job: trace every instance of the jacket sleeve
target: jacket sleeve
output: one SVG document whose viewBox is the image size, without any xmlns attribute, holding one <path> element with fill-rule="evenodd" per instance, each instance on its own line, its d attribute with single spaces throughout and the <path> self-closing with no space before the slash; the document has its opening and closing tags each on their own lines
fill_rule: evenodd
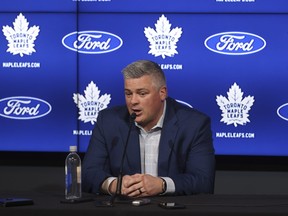
<svg viewBox="0 0 288 216">
<path fill-rule="evenodd" d="M 101 193 L 101 186 L 105 179 L 111 176 L 109 172 L 110 168 L 108 162 L 107 164 L 108 158 L 108 153 L 107 148 L 104 137 L 102 122 L 102 117 L 100 113 L 99 114 L 98 119 L 96 124 L 93 130 L 88 147 L 83 160 L 82 169 L 82 189 L 84 192 L 95 193 Z"/>
</svg>

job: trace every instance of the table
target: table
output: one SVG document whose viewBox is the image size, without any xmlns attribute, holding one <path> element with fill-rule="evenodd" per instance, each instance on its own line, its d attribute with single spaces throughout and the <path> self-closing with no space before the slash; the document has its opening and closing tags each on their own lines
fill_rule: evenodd
<svg viewBox="0 0 288 216">
<path fill-rule="evenodd" d="M 175 196 L 167 196 L 151 197 L 151 204 L 136 207 L 131 205 L 130 201 L 128 202 L 116 202 L 113 207 L 96 207 L 95 204 L 96 201 L 106 200 L 110 197 L 87 194 L 84 194 L 84 197 L 89 197 L 93 199 L 92 201 L 88 202 L 73 204 L 64 204 L 60 203 L 64 196 L 62 191 L 44 191 L 10 192 L 0 192 L 0 197 L 21 197 L 33 199 L 34 204 L 32 205 L 9 207 L 0 207 L 0 216 L 35 216 L 39 215 L 44 216 L 66 216 L 93 216 L 145 216 L 170 216 L 174 215 L 181 216 L 228 216 L 257 215 L 266 216 L 271 215 L 275 216 L 280 215 L 288 216 L 288 195 L 223 195 L 219 194 L 213 195 Z M 162 209 L 157 204 L 161 202 L 177 202 L 185 205 L 186 209 L 172 210 Z"/>
</svg>

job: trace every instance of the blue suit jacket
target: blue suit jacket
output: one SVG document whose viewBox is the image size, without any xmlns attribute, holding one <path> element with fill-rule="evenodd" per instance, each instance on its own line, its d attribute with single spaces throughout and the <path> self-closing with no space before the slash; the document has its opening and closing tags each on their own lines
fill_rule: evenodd
<svg viewBox="0 0 288 216">
<path fill-rule="evenodd" d="M 158 168 L 158 176 L 165 177 L 169 177 L 174 181 L 176 190 L 174 195 L 180 195 L 200 193 L 213 193 L 214 188 L 215 166 L 214 150 L 212 142 L 212 135 L 211 131 L 210 118 L 199 112 L 177 102 L 173 99 L 167 98 L 166 112 L 159 145 Z M 82 186 L 84 192 L 100 193 L 100 189 L 103 182 L 107 177 L 118 176 L 122 156 L 125 143 L 128 135 L 129 125 L 129 114 L 126 106 L 120 106 L 109 109 L 105 109 L 100 112 L 86 153 L 83 161 L 82 178 Z M 141 172 L 139 138 L 139 130 L 133 123 L 123 166 L 123 175 L 130 175 Z"/>
</svg>

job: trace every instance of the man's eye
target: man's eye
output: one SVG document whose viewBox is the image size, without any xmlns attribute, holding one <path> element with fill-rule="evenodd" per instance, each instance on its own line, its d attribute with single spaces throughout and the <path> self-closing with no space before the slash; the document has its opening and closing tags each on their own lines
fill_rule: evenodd
<svg viewBox="0 0 288 216">
<path fill-rule="evenodd" d="M 148 93 L 146 92 L 140 92 L 139 94 L 140 96 L 144 96 Z"/>
</svg>

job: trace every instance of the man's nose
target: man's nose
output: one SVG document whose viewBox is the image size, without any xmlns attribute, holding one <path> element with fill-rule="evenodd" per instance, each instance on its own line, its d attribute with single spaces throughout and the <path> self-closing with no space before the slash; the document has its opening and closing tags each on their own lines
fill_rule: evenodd
<svg viewBox="0 0 288 216">
<path fill-rule="evenodd" d="M 139 101 L 137 94 L 132 94 L 130 102 L 133 104 L 137 104 Z"/>
</svg>

